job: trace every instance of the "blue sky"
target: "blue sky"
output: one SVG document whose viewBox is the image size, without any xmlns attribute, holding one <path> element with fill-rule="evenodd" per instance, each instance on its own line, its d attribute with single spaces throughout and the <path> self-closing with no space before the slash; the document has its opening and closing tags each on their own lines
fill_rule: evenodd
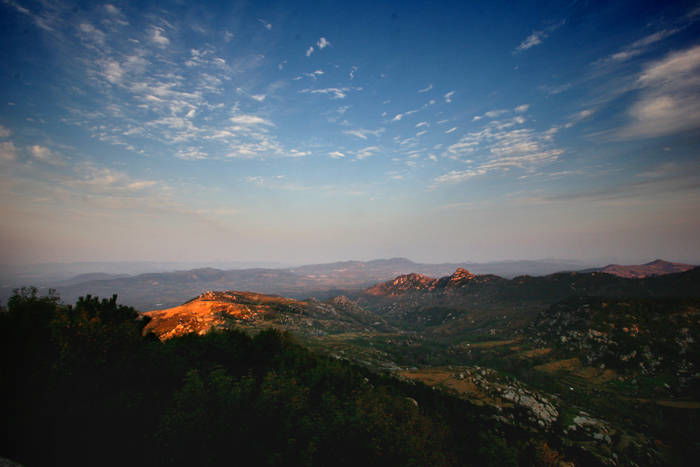
<svg viewBox="0 0 700 467">
<path fill-rule="evenodd" d="M 401 256 L 423 261 L 501 260 L 551 257 L 636 262 L 660 257 L 700 263 L 700 4 L 693 2 L 495 2 L 467 4 L 463 2 L 81 2 L 3 0 L 0 4 L 0 187 L 4 262 L 119 260 L 221 261 L 244 260 L 304 262 Z"/>
</svg>

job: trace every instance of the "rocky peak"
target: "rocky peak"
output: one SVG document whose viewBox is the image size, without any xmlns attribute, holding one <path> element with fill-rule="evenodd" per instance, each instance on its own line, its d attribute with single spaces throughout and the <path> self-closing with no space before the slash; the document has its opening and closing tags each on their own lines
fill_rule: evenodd
<svg viewBox="0 0 700 467">
<path fill-rule="evenodd" d="M 398 276 L 394 279 L 370 288 L 366 291 L 373 295 L 396 295 L 402 293 L 420 290 L 430 290 L 434 289 L 437 282 L 436 279 L 417 273 L 411 273 Z"/>
<path fill-rule="evenodd" d="M 467 270 L 463 268 L 457 268 L 455 272 L 451 275 L 449 279 L 449 283 L 455 283 L 470 280 L 476 277 L 476 275 Z"/>
</svg>

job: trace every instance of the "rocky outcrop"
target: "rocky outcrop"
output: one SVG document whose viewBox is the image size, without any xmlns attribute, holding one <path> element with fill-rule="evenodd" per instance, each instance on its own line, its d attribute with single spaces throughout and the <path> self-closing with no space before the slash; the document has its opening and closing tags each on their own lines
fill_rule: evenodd
<svg viewBox="0 0 700 467">
<path fill-rule="evenodd" d="M 434 290 L 439 280 L 420 274 L 412 273 L 399 276 L 392 280 L 374 286 L 366 290 L 366 294 L 377 296 L 393 296 L 416 291 L 430 291 Z"/>
</svg>

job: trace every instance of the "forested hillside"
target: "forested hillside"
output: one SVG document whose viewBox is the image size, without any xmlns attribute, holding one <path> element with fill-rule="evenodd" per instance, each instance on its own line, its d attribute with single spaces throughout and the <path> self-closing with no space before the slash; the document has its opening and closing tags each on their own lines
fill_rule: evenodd
<svg viewBox="0 0 700 467">
<path fill-rule="evenodd" d="M 270 329 L 251 336 L 235 330 L 184 336 L 161 342 L 152 335 L 141 336 L 146 322 L 134 309 L 117 304 L 116 297 L 101 300 L 87 295 L 72 306 L 61 305 L 57 296 L 38 296 L 35 289 L 24 289 L 15 294 L 0 315 L 1 395 L 0 415 L 5 422 L 0 440 L 0 456 L 28 465 L 225 465 L 531 465 L 550 458 L 564 458 L 549 446 L 557 442 L 499 423 L 490 411 L 422 385 L 379 375 L 337 359 L 316 354 L 295 343 L 290 336 Z"/>
</svg>

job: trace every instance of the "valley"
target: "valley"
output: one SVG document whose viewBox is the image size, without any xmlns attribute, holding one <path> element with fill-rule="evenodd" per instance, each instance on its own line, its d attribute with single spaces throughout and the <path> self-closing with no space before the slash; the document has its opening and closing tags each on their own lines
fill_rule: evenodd
<svg viewBox="0 0 700 467">
<path fill-rule="evenodd" d="M 164 340 L 190 332 L 202 334 L 215 329 L 235 328 L 254 334 L 270 327 L 291 333 L 310 349 L 413 384 L 418 383 L 439 389 L 487 410 L 501 423 L 550 437 L 569 455 L 598 465 L 662 465 L 679 462 L 680 456 L 697 448 L 698 436 L 684 428 L 697 421 L 700 397 L 700 269 L 638 279 L 597 272 L 556 274 L 547 276 L 506 279 L 491 275 L 475 275 L 460 267 L 450 275 L 438 279 L 414 273 L 326 300 L 300 300 L 242 292 L 207 292 L 179 307 L 145 313 L 151 320 L 144 329 Z"/>
</svg>

